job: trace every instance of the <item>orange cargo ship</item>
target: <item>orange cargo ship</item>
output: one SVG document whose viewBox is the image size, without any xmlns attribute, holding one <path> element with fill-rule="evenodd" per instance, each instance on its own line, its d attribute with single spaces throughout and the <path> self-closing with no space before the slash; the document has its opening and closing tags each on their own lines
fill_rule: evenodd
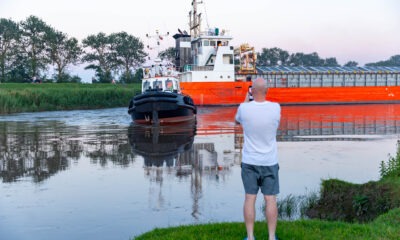
<svg viewBox="0 0 400 240">
<path fill-rule="evenodd" d="M 201 30 L 201 15 L 197 10 L 198 2 L 194 0 L 192 4 L 193 8 L 189 14 L 190 18 L 190 34 L 181 31 L 173 36 L 176 40 L 176 58 L 175 64 L 180 71 L 180 84 L 183 93 L 191 96 L 197 106 L 208 105 L 237 105 L 243 101 L 253 78 L 263 77 L 269 81 L 269 90 L 267 94 L 267 99 L 282 104 L 343 104 L 366 103 L 391 103 L 400 102 L 400 67 L 288 67 L 284 66 L 272 67 L 256 67 L 256 54 L 253 48 L 245 43 L 236 49 L 229 44 L 232 39 L 227 30 L 213 29 Z"/>
</svg>

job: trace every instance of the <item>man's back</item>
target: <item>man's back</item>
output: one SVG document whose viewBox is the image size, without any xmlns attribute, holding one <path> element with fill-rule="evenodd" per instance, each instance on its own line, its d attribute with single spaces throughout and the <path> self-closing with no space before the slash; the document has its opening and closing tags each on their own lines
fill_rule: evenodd
<svg viewBox="0 0 400 240">
<path fill-rule="evenodd" d="M 259 102 L 252 101 L 252 102 L 243 103 L 239 106 L 236 119 L 242 125 L 244 132 L 244 144 L 243 149 L 242 162 L 249 164 L 264 166 L 271 166 L 278 163 L 276 136 L 280 120 L 280 105 L 269 101 Z"/>
</svg>

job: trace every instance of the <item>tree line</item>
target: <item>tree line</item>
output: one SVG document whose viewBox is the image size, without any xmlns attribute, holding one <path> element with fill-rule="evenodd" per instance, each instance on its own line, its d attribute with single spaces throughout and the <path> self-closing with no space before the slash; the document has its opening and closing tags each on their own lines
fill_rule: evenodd
<svg viewBox="0 0 400 240">
<path fill-rule="evenodd" d="M 51 67 L 53 68 L 55 73 L 52 77 L 51 81 L 62 82 L 81 82 L 80 76 L 71 76 L 68 70 L 68 68 L 74 65 L 87 64 L 86 69 L 93 69 L 95 72 L 95 77 L 91 81 L 96 82 L 109 83 L 118 75 L 120 80 L 128 83 L 140 79 L 140 71 L 135 70 L 144 62 L 147 55 L 144 51 L 144 44 L 136 37 L 125 32 L 114 33 L 107 35 L 101 32 L 97 34 L 88 36 L 80 43 L 75 37 L 70 37 L 66 34 L 52 27 L 36 16 L 30 16 L 25 20 L 17 23 L 10 19 L 0 18 L 0 82 L 25 82 L 40 79 L 48 79 L 46 75 Z"/>
<path fill-rule="evenodd" d="M 282 65 L 287 66 L 323 66 L 336 67 L 341 66 L 337 61 L 335 57 L 326 58 L 324 59 L 319 57 L 318 53 L 314 52 L 309 54 L 301 53 L 297 53 L 289 54 L 289 52 L 285 50 L 276 47 L 274 48 L 263 48 L 261 52 L 257 53 L 257 65 L 270 66 Z M 400 66 L 400 55 L 394 55 L 388 60 L 365 64 L 365 66 Z M 349 67 L 355 67 L 359 64 L 355 61 L 349 61 L 342 66 Z"/>
<path fill-rule="evenodd" d="M 141 71 L 137 71 L 141 64 L 145 62 L 146 55 L 143 42 L 138 38 L 125 32 L 112 33 L 108 35 L 102 32 L 88 36 L 80 42 L 75 38 L 52 27 L 36 16 L 30 16 L 25 20 L 17 23 L 10 19 L 0 18 L 0 82 L 24 82 L 36 79 L 49 79 L 56 82 L 81 82 L 80 77 L 70 75 L 68 68 L 74 65 L 86 64 L 85 69 L 91 69 L 95 71 L 95 76 L 91 82 L 110 83 L 113 79 L 128 83 L 141 80 Z M 267 66 L 285 65 L 290 66 L 340 66 L 334 57 L 322 59 L 316 52 L 308 54 L 299 52 L 290 54 L 285 50 L 276 47 L 272 48 L 262 48 L 261 52 L 257 52 L 257 64 Z M 366 66 L 400 66 L 400 55 L 393 55 L 390 59 L 373 63 L 367 63 Z M 172 47 L 160 52 L 161 57 L 173 61 L 175 57 L 175 49 Z M 358 62 L 350 61 L 343 66 L 358 66 Z M 54 69 L 54 76 L 47 76 L 50 68 Z"/>
</svg>

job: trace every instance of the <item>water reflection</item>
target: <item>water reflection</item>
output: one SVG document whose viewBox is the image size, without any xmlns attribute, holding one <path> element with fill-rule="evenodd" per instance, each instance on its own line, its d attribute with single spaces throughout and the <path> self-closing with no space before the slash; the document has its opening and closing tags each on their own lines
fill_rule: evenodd
<svg viewBox="0 0 400 240">
<path fill-rule="evenodd" d="M 400 104 L 372 104 L 370 105 L 338 105 L 316 106 L 286 106 L 282 108 L 282 117 L 280 127 L 278 133 L 278 141 L 292 141 L 329 140 L 367 140 L 365 136 L 380 135 L 391 135 L 400 133 Z"/>
<path fill-rule="evenodd" d="M 125 166 L 134 161 L 134 156 L 126 139 L 126 133 L 117 129 L 113 133 L 110 129 L 104 130 L 108 133 L 99 130 L 95 132 L 86 131 L 78 126 L 69 126 L 60 121 L 43 121 L 41 122 L 0 122 L 0 176 L 4 182 L 12 182 L 17 180 L 22 177 L 31 177 L 33 182 L 40 182 L 52 176 L 58 172 L 68 169 L 72 162 L 76 162 L 84 157 L 89 157 L 93 164 L 107 165 L 108 161 L 120 165 Z"/>
<path fill-rule="evenodd" d="M 32 177 L 33 182 L 40 182 L 61 171 L 69 168 L 71 162 L 75 162 L 84 157 L 89 158 L 92 164 L 98 164 L 105 167 L 109 162 L 125 167 L 134 162 L 136 153 L 143 156 L 145 166 L 150 167 L 165 164 L 169 167 L 176 167 L 176 175 L 187 175 L 195 165 L 204 170 L 228 166 L 239 159 L 236 153 L 242 148 L 243 136 L 240 126 L 235 126 L 233 121 L 236 107 L 223 107 L 219 108 L 199 108 L 197 131 L 198 141 L 194 139 L 196 128 L 192 126 L 156 130 L 152 129 L 139 129 L 133 126 L 129 127 L 127 137 L 125 128 L 115 125 L 86 126 L 70 125 L 62 121 L 51 120 L 47 121 L 42 117 L 37 121 L 0 121 L 0 176 L 4 182 L 12 182 L 21 177 Z M 382 104 L 380 105 L 339 105 L 317 106 L 283 106 L 281 122 L 278 132 L 278 141 L 297 141 L 368 140 L 377 135 L 391 135 L 400 133 L 400 104 Z M 225 163 L 225 159 L 232 159 Z"/>
<path fill-rule="evenodd" d="M 162 193 L 162 184 L 164 180 L 164 174 L 176 176 L 179 180 L 186 179 L 190 180 L 190 187 L 192 202 L 193 203 L 191 215 L 198 220 L 199 210 L 199 201 L 202 197 L 203 193 L 202 189 L 203 179 L 204 175 L 209 179 L 219 180 L 220 176 L 228 173 L 233 165 L 233 158 L 225 159 L 225 161 L 218 160 L 228 153 L 219 153 L 220 148 L 218 146 L 219 142 L 214 139 L 205 140 L 201 137 L 195 142 L 196 128 L 195 124 L 186 125 L 155 127 L 150 127 L 134 125 L 130 126 L 128 132 L 129 141 L 133 152 L 143 157 L 145 174 L 150 181 L 158 183 L 160 186 L 158 196 L 158 206 L 163 205 L 165 199 Z M 221 138 L 222 142 L 227 139 Z M 230 142 L 233 144 L 233 137 Z"/>
<path fill-rule="evenodd" d="M 182 157 L 183 153 L 191 149 L 196 132 L 196 128 L 195 124 L 172 126 L 152 127 L 136 125 L 132 124 L 128 130 L 128 134 L 129 142 L 134 152 L 140 155 L 144 158 L 144 164 L 147 168 L 152 166 L 159 167 L 163 166 L 164 164 L 168 167 L 179 166 L 186 163 L 182 162 Z"/>
<path fill-rule="evenodd" d="M 11 240 L 15 234 L 18 239 L 97 239 L 128 239 L 152 228 L 215 221 L 242 221 L 241 211 L 243 195 L 239 163 L 243 137 L 241 127 L 234 124 L 235 107 L 200 107 L 198 111 L 197 126 L 155 129 L 132 126 L 125 108 L 90 111 L 76 111 L 20 114 L 0 117 L 0 206 L 0 236 Z M 384 104 L 380 105 L 318 106 L 283 106 L 278 138 L 282 171 L 282 195 L 304 193 L 304 189 L 318 189 L 321 178 L 334 177 L 354 182 L 362 182 L 376 179 L 379 174 L 379 162 L 386 159 L 388 153 L 395 150 L 397 136 L 400 132 L 400 104 Z M 351 144 L 341 140 L 352 140 Z"/>
</svg>

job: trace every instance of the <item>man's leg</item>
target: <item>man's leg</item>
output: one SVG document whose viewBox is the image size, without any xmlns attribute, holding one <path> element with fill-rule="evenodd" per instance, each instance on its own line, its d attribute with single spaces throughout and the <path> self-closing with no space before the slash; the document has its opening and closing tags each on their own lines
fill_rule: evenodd
<svg viewBox="0 0 400 240">
<path fill-rule="evenodd" d="M 265 210 L 265 214 L 267 218 L 268 229 L 269 233 L 269 240 L 275 240 L 275 236 L 277 223 L 278 212 L 277 207 L 277 203 L 276 196 L 274 195 L 264 195 L 264 197 L 266 204 Z"/>
<path fill-rule="evenodd" d="M 245 194 L 245 199 L 244 206 L 243 210 L 245 223 L 247 232 L 248 240 L 252 240 L 254 239 L 254 235 L 253 230 L 254 230 L 255 212 L 255 204 L 257 195 L 249 194 Z"/>
</svg>

